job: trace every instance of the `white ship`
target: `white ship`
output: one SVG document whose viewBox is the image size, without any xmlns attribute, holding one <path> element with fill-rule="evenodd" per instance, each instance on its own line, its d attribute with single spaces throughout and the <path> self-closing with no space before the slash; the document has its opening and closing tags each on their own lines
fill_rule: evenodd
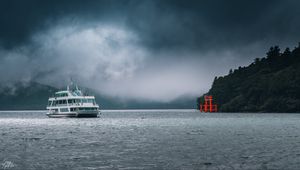
<svg viewBox="0 0 300 170">
<path fill-rule="evenodd" d="M 67 90 L 63 91 L 60 91 L 56 92 L 54 97 L 50 97 L 48 101 L 47 109 L 48 111 L 47 116 L 50 117 L 97 117 L 100 113 L 99 109 L 99 105 L 96 103 L 95 98 L 94 96 L 84 96 L 82 92 L 76 85 L 74 89 L 70 89 L 68 85 Z"/>
</svg>

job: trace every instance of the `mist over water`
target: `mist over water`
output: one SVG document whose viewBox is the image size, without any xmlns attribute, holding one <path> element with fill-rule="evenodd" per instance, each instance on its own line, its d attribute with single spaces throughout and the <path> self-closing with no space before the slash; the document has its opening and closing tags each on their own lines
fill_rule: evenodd
<svg viewBox="0 0 300 170">
<path fill-rule="evenodd" d="M 253 59 L 245 59 L 240 57 L 244 53 L 255 56 L 261 52 L 248 52 L 258 46 L 256 43 L 239 48 L 229 50 L 225 49 L 218 50 L 210 49 L 204 51 L 196 50 L 180 50 L 170 49 L 154 50 L 144 44 L 141 35 L 126 26 L 126 24 L 118 23 L 96 22 L 92 24 L 83 25 L 84 21 L 80 21 L 79 24 L 63 24 L 59 22 L 45 30 L 42 30 L 33 34 L 27 43 L 10 49 L 2 49 L 0 45 L 0 90 L 4 87 L 16 88 L 16 83 L 29 84 L 31 81 L 59 88 L 65 87 L 72 79 L 81 86 L 92 89 L 100 94 L 125 100 L 138 100 L 160 102 L 169 102 L 183 97 L 194 98 L 208 91 L 215 76 L 227 74 L 229 69 L 238 67 L 240 65 L 245 65 Z"/>
<path fill-rule="evenodd" d="M 126 111 L 103 111 L 101 118 L 89 119 L 53 119 L 45 117 L 45 111 L 35 112 L 26 111 L 14 112 L 0 112 L 0 169 L 133 169 L 297 169 L 300 165 L 300 144 L 300 114 L 238 114 L 200 113 L 194 110 L 128 110 Z"/>
</svg>

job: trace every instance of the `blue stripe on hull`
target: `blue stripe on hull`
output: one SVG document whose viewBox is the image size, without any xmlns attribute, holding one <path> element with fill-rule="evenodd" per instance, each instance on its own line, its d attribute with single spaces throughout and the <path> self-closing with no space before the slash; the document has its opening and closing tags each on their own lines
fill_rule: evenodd
<svg viewBox="0 0 300 170">
<path fill-rule="evenodd" d="M 78 114 L 77 117 L 80 118 L 89 118 L 98 117 L 98 114 Z"/>
<path fill-rule="evenodd" d="M 89 118 L 98 117 L 98 112 L 93 112 L 91 113 L 59 113 L 47 114 L 48 117 L 52 118 L 56 118 L 71 117 L 85 118 Z"/>
</svg>

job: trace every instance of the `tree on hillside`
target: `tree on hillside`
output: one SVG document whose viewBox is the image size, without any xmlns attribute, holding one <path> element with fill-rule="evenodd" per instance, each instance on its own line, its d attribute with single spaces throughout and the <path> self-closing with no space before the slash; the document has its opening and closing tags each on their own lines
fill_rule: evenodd
<svg viewBox="0 0 300 170">
<path fill-rule="evenodd" d="M 272 46 L 266 54 L 267 54 L 267 59 L 273 59 L 280 56 L 280 50 L 279 46 L 274 46 L 273 48 Z"/>
</svg>

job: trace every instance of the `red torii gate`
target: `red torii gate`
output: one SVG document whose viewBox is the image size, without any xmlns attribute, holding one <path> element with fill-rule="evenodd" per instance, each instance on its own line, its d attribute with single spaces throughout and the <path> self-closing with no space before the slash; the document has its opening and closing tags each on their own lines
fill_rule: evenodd
<svg viewBox="0 0 300 170">
<path fill-rule="evenodd" d="M 200 112 L 216 112 L 218 111 L 217 106 L 217 104 L 213 104 L 212 102 L 213 98 L 211 95 L 208 95 L 204 96 L 205 103 L 203 104 L 200 103 L 200 109 L 199 107 Z"/>
</svg>

